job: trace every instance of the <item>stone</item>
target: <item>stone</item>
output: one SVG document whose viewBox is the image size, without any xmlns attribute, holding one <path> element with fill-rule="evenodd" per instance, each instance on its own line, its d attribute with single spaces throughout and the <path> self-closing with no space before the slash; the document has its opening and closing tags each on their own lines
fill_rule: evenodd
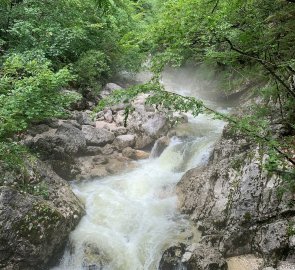
<svg viewBox="0 0 295 270">
<path fill-rule="evenodd" d="M 168 137 L 166 136 L 162 136 L 164 137 L 159 138 L 155 143 L 153 148 L 151 152 L 151 158 L 155 158 L 160 156 L 167 147 L 169 145 L 170 141 Z"/>
<path fill-rule="evenodd" d="M 128 148 L 123 149 L 122 154 L 124 156 L 134 160 L 140 160 L 149 158 L 150 154 L 144 151 L 132 149 L 131 147 L 126 147 Z"/>
<path fill-rule="evenodd" d="M 142 125 L 142 127 L 145 133 L 150 136 L 158 137 L 162 134 L 166 134 L 164 133 L 168 132 L 168 123 L 167 119 L 163 116 L 159 115 L 154 115 L 153 117 L 147 120 L 147 122 Z"/>
<path fill-rule="evenodd" d="M 84 213 L 83 207 L 81 203 L 73 193 L 68 183 L 59 177 L 48 167 L 43 163 L 39 161 L 28 162 L 26 166 L 29 174 L 35 179 L 31 189 L 38 185 L 43 186 L 43 193 L 37 194 L 30 192 L 24 193 L 17 187 L 0 187 L 0 207 L 1 211 L 0 228 L 0 269 L 30 270 L 39 269 L 41 265 L 44 269 L 48 263 L 52 263 L 58 258 L 59 252 L 67 242 L 69 234 L 75 227 Z M 28 186 L 32 184 L 27 183 Z"/>
<path fill-rule="evenodd" d="M 87 125 L 83 125 L 82 127 L 82 131 L 86 139 L 86 141 L 87 145 L 92 146 L 103 146 L 109 143 L 112 143 L 115 138 L 114 134 L 104 129 L 97 129 L 91 126 Z"/>
<path fill-rule="evenodd" d="M 182 257 L 185 252 L 185 244 L 181 243 L 167 249 L 163 254 L 159 265 L 159 270 L 176 270 L 180 269 L 179 266 L 181 265 L 181 261 Z"/>
<path fill-rule="evenodd" d="M 151 145 L 154 141 L 155 140 L 151 137 L 145 134 L 140 134 L 136 136 L 136 140 L 134 148 L 137 149 L 141 149 L 151 146 Z"/>
<path fill-rule="evenodd" d="M 216 144 L 206 167 L 198 167 L 186 172 L 177 185 L 176 191 L 179 199 L 179 209 L 184 214 L 188 214 L 204 237 L 208 236 L 217 235 L 216 239 L 209 240 L 209 245 L 216 246 L 225 258 L 239 256 L 247 254 L 260 254 L 263 260 L 269 265 L 276 266 L 277 262 L 292 253 L 290 237 L 288 233 L 289 224 L 294 212 L 295 207 L 289 203 L 293 196 L 290 192 L 286 191 L 280 200 L 277 195 L 277 190 L 282 183 L 282 179 L 276 175 L 269 175 L 262 164 L 266 157 L 261 158 L 261 151 L 257 145 L 251 144 L 242 137 L 231 133 L 226 127 L 221 138 Z"/>
<path fill-rule="evenodd" d="M 259 270 L 262 268 L 263 264 L 263 259 L 256 256 L 252 254 L 246 254 L 248 255 L 237 256 L 229 258 L 226 260 L 228 265 L 228 269 L 231 270 L 237 270 L 241 269 L 246 270 Z"/>
<path fill-rule="evenodd" d="M 106 165 L 106 169 L 109 174 L 116 174 L 126 170 L 127 169 L 133 168 L 135 166 L 129 162 L 130 160 L 126 158 L 120 158 L 118 155 L 117 157 L 109 158 L 108 160 L 108 164 Z"/>
<path fill-rule="evenodd" d="M 75 155 L 81 153 L 86 147 L 86 140 L 84 135 L 82 131 L 76 127 L 71 124 L 67 123 L 62 123 L 58 128 L 56 132 L 56 135 L 63 139 L 63 144 L 56 146 L 62 146 L 65 150 L 66 153 Z"/>
<path fill-rule="evenodd" d="M 187 270 L 201 269 L 204 270 L 227 270 L 227 264 L 222 255 L 216 248 L 209 246 L 204 245 L 199 243 L 190 257 L 186 262 L 186 264 Z"/>
<path fill-rule="evenodd" d="M 114 151 L 114 146 L 110 144 L 109 144 L 105 145 L 105 146 L 101 148 L 101 153 L 105 155 L 109 155 L 113 153 Z"/>
<path fill-rule="evenodd" d="M 95 126 L 95 123 L 90 114 L 92 112 L 88 111 L 74 111 L 73 113 L 73 117 L 81 126 L 84 125 L 88 125 Z"/>
<path fill-rule="evenodd" d="M 283 252 L 283 249 L 288 247 L 289 242 L 288 235 L 288 222 L 286 221 L 279 221 L 272 223 L 262 226 L 257 232 L 254 240 L 257 247 L 265 254 L 276 257 L 277 253 Z"/>
<path fill-rule="evenodd" d="M 283 261 L 279 262 L 277 269 L 278 270 L 295 270 L 295 261 L 291 262 L 292 261 L 288 262 L 290 261 Z"/>
<path fill-rule="evenodd" d="M 38 134 L 49 131 L 50 127 L 48 125 L 44 124 L 39 124 L 41 125 L 37 125 L 30 128 L 27 132 L 28 134 L 32 136 L 36 136 Z"/>
<path fill-rule="evenodd" d="M 101 147 L 95 146 L 87 146 L 86 149 L 85 149 L 83 154 L 87 156 L 93 156 L 97 155 L 102 154 L 102 150 Z"/>
<path fill-rule="evenodd" d="M 108 123 L 112 123 L 113 122 L 113 118 L 112 111 L 111 110 L 107 110 L 104 114 L 104 118 Z"/>
<path fill-rule="evenodd" d="M 116 138 L 114 141 L 114 146 L 119 150 L 121 150 L 127 147 L 132 147 L 135 143 L 135 135 L 129 134 L 125 135 L 121 135 L 117 137 Z"/>
</svg>

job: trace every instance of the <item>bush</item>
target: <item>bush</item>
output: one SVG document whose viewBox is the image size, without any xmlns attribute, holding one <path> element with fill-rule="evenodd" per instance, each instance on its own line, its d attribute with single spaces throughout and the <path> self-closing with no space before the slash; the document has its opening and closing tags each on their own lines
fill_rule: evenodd
<svg viewBox="0 0 295 270">
<path fill-rule="evenodd" d="M 102 83 L 107 79 L 110 74 L 110 68 L 108 64 L 108 58 L 103 52 L 94 50 L 89 50 L 81 55 L 74 68 L 78 78 L 78 84 L 81 86 L 90 86 L 95 90 L 99 89 Z"/>
<path fill-rule="evenodd" d="M 0 72 L 0 140 L 5 140 L 13 134 L 25 130 L 33 121 L 40 121 L 52 117 L 59 117 L 65 114 L 65 108 L 80 97 L 76 94 L 62 91 L 62 87 L 66 86 L 69 81 L 73 79 L 73 77 L 68 69 L 64 68 L 56 72 L 52 71 L 50 62 L 40 53 L 35 53 L 27 52 L 24 54 L 15 54 L 11 55 L 6 59 Z"/>
</svg>

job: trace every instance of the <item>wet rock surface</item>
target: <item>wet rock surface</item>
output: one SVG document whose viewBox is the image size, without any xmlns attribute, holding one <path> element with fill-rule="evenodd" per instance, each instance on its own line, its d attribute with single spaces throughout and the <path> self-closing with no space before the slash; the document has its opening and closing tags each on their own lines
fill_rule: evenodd
<svg viewBox="0 0 295 270">
<path fill-rule="evenodd" d="M 292 264 L 290 257 L 294 252 L 294 246 L 292 246 L 292 237 L 290 233 L 294 228 L 294 221 L 295 211 L 293 194 L 287 191 L 280 197 L 277 192 L 282 183 L 282 179 L 275 175 L 269 175 L 264 169 L 259 147 L 248 143 L 244 138 L 232 135 L 226 127 L 221 139 L 216 145 L 210 159 L 209 165 L 204 168 L 196 168 L 189 171 L 183 176 L 177 187 L 180 210 L 187 215 L 188 213 L 205 240 L 224 258 L 249 254 L 256 254 L 263 259 L 266 267 L 274 267 L 279 270 L 280 261 L 288 258 L 287 262 Z M 208 269 L 207 262 L 203 265 L 195 266 L 195 269 Z M 205 249 L 201 252 L 192 252 L 189 262 L 196 256 L 201 254 Z M 204 253 L 204 257 L 208 257 L 208 253 Z"/>
</svg>

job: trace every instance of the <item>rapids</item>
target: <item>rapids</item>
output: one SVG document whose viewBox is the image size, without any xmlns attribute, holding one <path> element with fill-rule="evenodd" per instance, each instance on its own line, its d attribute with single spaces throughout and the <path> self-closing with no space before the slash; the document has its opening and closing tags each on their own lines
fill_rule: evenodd
<svg viewBox="0 0 295 270">
<path fill-rule="evenodd" d="M 208 160 L 213 145 L 219 137 L 222 131 L 224 123 L 204 115 L 194 118 L 188 114 L 189 122 L 186 124 L 182 124 L 176 128 L 176 136 L 172 137 L 169 145 L 159 157 L 137 162 L 137 168 L 115 176 L 81 182 L 73 182 L 72 187 L 77 196 L 86 204 L 86 214 L 77 227 L 70 235 L 70 245 L 66 250 L 59 265 L 51 269 L 58 270 L 98 269 L 111 270 L 157 270 L 163 251 L 179 241 L 197 241 L 198 235 L 193 229 L 186 217 L 180 214 L 177 209 L 177 200 L 175 189 L 177 183 L 188 169 L 205 164 Z M 195 86 L 196 82 L 192 83 L 188 87 L 184 87 L 184 81 L 178 76 L 173 76 L 173 72 L 165 72 L 163 78 L 163 84 L 171 91 L 175 91 L 180 94 L 199 96 L 209 100 L 208 96 L 204 96 Z M 216 108 L 216 104 L 208 101 L 208 103 Z"/>
</svg>

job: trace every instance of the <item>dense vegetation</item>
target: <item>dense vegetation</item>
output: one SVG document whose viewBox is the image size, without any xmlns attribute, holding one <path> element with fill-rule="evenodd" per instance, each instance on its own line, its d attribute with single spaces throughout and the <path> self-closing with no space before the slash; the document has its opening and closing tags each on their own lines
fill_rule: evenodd
<svg viewBox="0 0 295 270">
<path fill-rule="evenodd" d="M 36 0 L 1 0 L 0 5 L 0 150 L 0 160 L 14 158 L 16 143 L 11 144 L 13 138 L 27 128 L 31 124 L 50 117 L 57 117 L 65 115 L 65 109 L 80 96 L 74 91 L 65 91 L 73 88 L 83 95 L 89 91 L 98 92 L 105 81 L 120 68 L 126 68 L 131 65 L 129 59 L 132 58 L 134 66 L 138 66 L 137 59 L 130 57 L 137 48 L 122 42 L 123 38 L 130 30 L 136 28 L 136 20 L 133 3 L 129 1 L 65 0 L 42 1 Z"/>
<path fill-rule="evenodd" d="M 14 149 L 11 145 L 12 138 L 33 123 L 49 117 L 57 117 L 63 115 L 67 106 L 79 97 L 75 92 L 64 89 L 74 89 L 82 95 L 90 91 L 96 95 L 108 78 L 120 70 L 137 70 L 145 59 L 151 55 L 152 61 L 152 69 L 157 76 L 166 65 L 178 66 L 188 61 L 199 65 L 204 63 L 212 69 L 212 79 L 219 80 L 221 90 L 236 91 L 251 88 L 259 103 L 249 106 L 249 116 L 228 119 L 237 129 L 246 133 L 254 140 L 264 145 L 270 156 L 268 166 L 271 171 L 283 171 L 287 179 L 294 179 L 294 171 L 290 166 L 294 161 L 295 85 L 295 53 L 294 49 L 295 33 L 295 4 L 293 0 L 143 0 L 134 1 L 128 0 L 52 0 L 48 1 L 26 0 L 2 0 L 0 4 L 0 82 L 0 158 L 2 159 Z M 176 96 L 165 92 L 156 82 L 123 93 L 118 93 L 114 100 L 129 98 L 142 91 L 153 91 L 154 95 L 148 102 L 160 104 L 175 110 L 190 111 L 196 114 L 202 111 L 212 112 L 198 100 Z"/>
</svg>

